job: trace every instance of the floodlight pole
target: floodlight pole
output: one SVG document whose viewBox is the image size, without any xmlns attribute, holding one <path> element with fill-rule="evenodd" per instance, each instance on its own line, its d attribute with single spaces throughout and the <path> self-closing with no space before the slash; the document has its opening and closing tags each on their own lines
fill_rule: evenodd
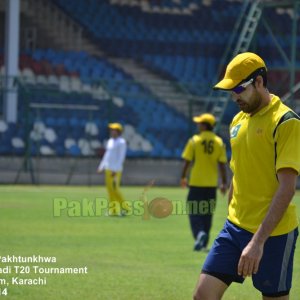
<svg viewBox="0 0 300 300">
<path fill-rule="evenodd" d="M 294 91 L 293 89 L 295 85 L 295 76 L 296 66 L 295 68 L 296 62 L 296 57 L 297 37 L 297 24 L 299 16 L 298 11 L 299 5 L 299 1 L 295 1 L 294 3 L 293 12 L 292 32 L 291 51 L 291 57 L 290 76 L 290 90 L 291 96 L 289 100 L 290 104 L 294 103 Z"/>
<path fill-rule="evenodd" d="M 19 53 L 19 35 L 20 13 L 20 0 L 6 0 L 6 4 L 5 41 L 5 51 L 4 55 L 5 59 L 5 89 L 6 91 L 4 99 L 4 113 L 6 121 L 16 123 L 17 121 L 17 109 L 18 93 L 17 86 L 15 83 L 15 79 L 18 75 Z"/>
</svg>

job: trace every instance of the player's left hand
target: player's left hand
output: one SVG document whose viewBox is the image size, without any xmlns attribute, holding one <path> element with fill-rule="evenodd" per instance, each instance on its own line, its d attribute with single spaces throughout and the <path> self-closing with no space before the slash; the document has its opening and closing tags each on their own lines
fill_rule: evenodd
<svg viewBox="0 0 300 300">
<path fill-rule="evenodd" d="M 181 178 L 180 183 L 180 184 L 182 188 L 186 188 L 187 186 L 187 179 L 188 178 L 185 177 Z"/>
<path fill-rule="evenodd" d="M 251 276 L 257 273 L 259 266 L 259 264 L 263 254 L 263 250 L 264 244 L 261 244 L 257 242 L 251 240 L 248 244 L 244 249 L 241 255 L 238 265 L 238 274 L 244 277 Z"/>
</svg>

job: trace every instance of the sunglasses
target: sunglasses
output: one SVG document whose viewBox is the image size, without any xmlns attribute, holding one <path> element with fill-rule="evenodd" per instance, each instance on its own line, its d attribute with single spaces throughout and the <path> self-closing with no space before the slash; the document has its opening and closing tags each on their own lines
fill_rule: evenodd
<svg viewBox="0 0 300 300">
<path fill-rule="evenodd" d="M 236 87 L 231 90 L 232 91 L 237 94 L 239 94 L 245 91 L 247 86 L 249 86 L 254 80 L 252 77 L 249 81 L 245 82 L 240 85 Z"/>
</svg>

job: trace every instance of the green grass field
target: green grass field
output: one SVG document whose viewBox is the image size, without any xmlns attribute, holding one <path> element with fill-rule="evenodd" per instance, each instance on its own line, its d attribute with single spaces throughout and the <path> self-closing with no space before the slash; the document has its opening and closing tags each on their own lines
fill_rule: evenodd
<svg viewBox="0 0 300 300">
<path fill-rule="evenodd" d="M 2 290 L 7 287 L 8 295 L 2 298 L 24 300 L 45 299 L 93 299 L 174 299 L 182 300 L 191 298 L 206 253 L 196 253 L 192 251 L 193 242 L 186 215 L 172 215 L 163 219 L 151 218 L 145 221 L 142 216 L 115 217 L 95 216 L 85 216 L 70 217 L 66 211 L 59 217 L 53 217 L 53 202 L 55 198 L 64 198 L 70 201 L 86 199 L 92 200 L 106 195 L 104 188 L 70 187 L 0 186 L 0 196 L 1 256 L 11 255 L 29 256 L 36 255 L 57 257 L 57 262 L 52 264 L 40 263 L 1 263 L 1 267 L 19 265 L 31 267 L 30 274 L 20 274 L 19 278 L 47 277 L 47 285 L 34 286 L 6 285 L 0 280 Z M 251 280 L 247 279 L 243 285 L 233 284 L 224 296 L 224 300 L 247 300 L 260 299 L 260 295 L 252 286 Z M 47 267 L 88 267 L 88 274 L 57 274 L 37 275 L 32 272 L 32 265 Z M 158 197 L 165 197 L 171 200 L 184 201 L 187 191 L 179 188 L 153 188 L 148 191 L 148 200 Z M 211 242 L 221 228 L 226 217 L 226 200 L 219 196 L 212 232 Z M 300 294 L 300 252 L 298 247 L 295 258 L 293 287 L 290 299 L 297 300 Z M 124 187 L 123 192 L 128 200 L 138 200 L 143 190 L 143 187 Z M 0 279 L 5 279 L 10 284 L 10 277 L 19 276 L 14 274 L 0 274 Z M 300 192 L 293 201 L 298 202 L 298 210 L 300 213 Z M 69 214 L 74 215 L 72 210 Z"/>
</svg>

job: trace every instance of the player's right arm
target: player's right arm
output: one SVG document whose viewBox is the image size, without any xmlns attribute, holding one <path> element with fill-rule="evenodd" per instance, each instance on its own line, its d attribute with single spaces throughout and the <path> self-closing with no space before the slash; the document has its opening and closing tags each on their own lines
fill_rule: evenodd
<svg viewBox="0 0 300 300">
<path fill-rule="evenodd" d="M 220 154 L 218 158 L 218 164 L 219 172 L 221 179 L 221 183 L 219 187 L 222 194 L 225 195 L 227 188 L 227 177 L 226 166 L 227 162 L 226 147 L 222 139 L 218 137 L 220 142 L 220 145 L 221 149 Z"/>
<path fill-rule="evenodd" d="M 185 160 L 184 165 L 182 171 L 180 184 L 182 188 L 188 187 L 187 186 L 187 173 L 191 162 L 187 160 Z"/>
<path fill-rule="evenodd" d="M 220 188 L 222 194 L 225 195 L 227 188 L 227 182 L 226 167 L 226 163 L 223 163 L 219 162 L 218 164 L 221 177 L 221 183 L 219 188 Z"/>
<path fill-rule="evenodd" d="M 108 155 L 109 151 L 108 148 L 108 144 L 110 141 L 109 139 L 106 146 L 105 152 L 102 159 L 101 160 L 99 164 L 97 169 L 97 173 L 102 173 L 104 170 L 108 160 Z"/>
<path fill-rule="evenodd" d="M 194 158 L 194 142 L 192 137 L 187 143 L 184 150 L 182 154 L 182 158 L 184 159 L 184 165 L 182 171 L 180 183 L 183 188 L 185 188 L 187 185 L 187 173 L 191 162 Z"/>
</svg>

